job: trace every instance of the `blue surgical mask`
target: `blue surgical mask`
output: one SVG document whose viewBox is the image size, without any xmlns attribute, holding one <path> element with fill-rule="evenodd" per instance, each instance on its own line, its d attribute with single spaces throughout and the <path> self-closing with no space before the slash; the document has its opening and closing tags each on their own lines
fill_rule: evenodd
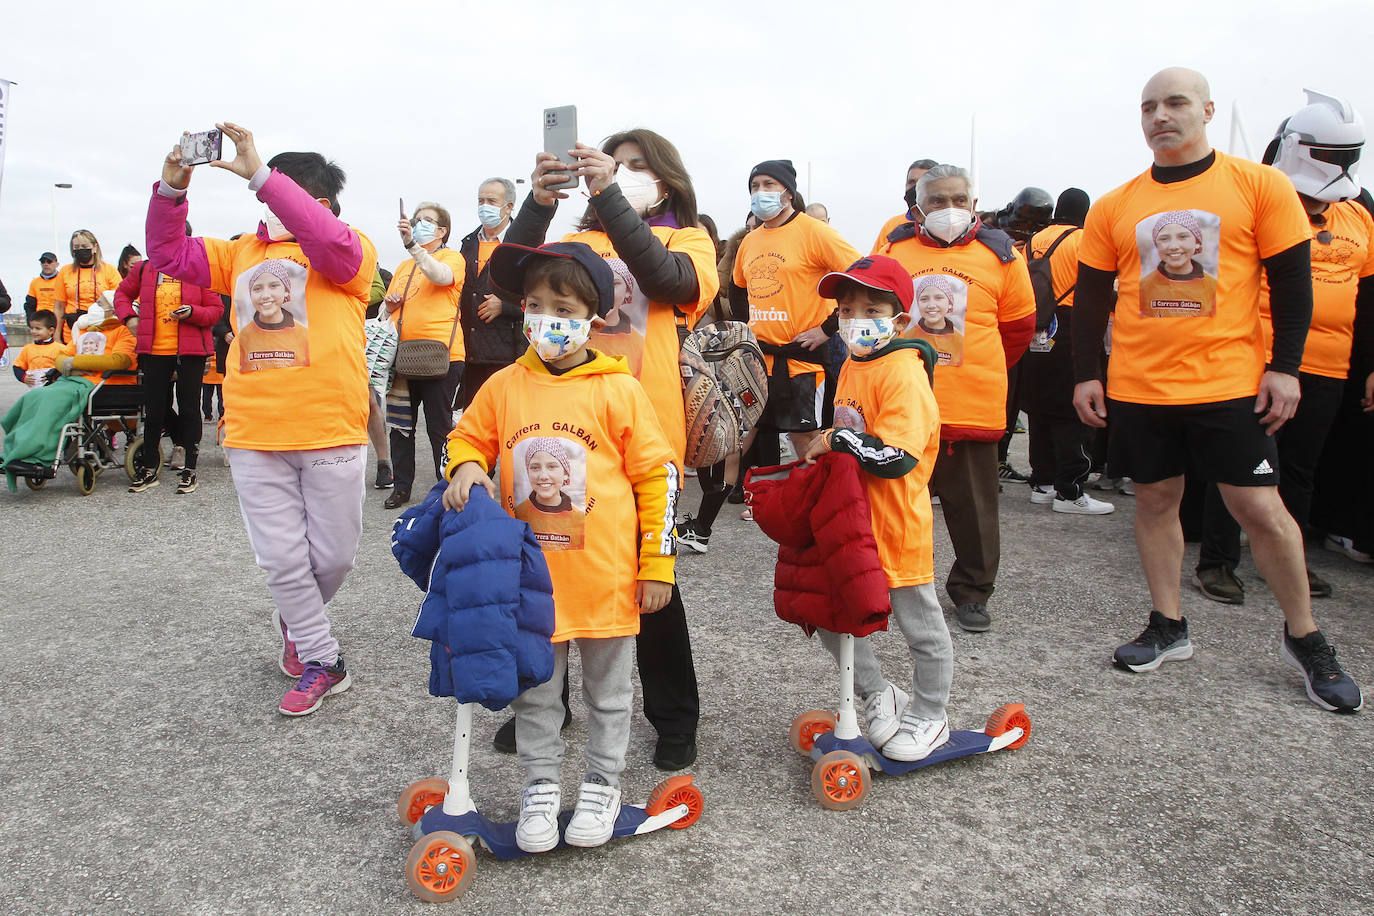
<svg viewBox="0 0 1374 916">
<path fill-rule="evenodd" d="M 760 221 L 765 221 L 774 217 L 783 211 L 782 191 L 758 191 L 751 194 L 750 203 L 750 210 Z"/>
<path fill-rule="evenodd" d="M 868 356 L 887 345 L 897 335 L 896 318 L 868 318 L 850 319 L 840 318 L 839 323 L 839 334 L 852 355 L 858 357 Z"/>
<path fill-rule="evenodd" d="M 565 356 L 587 342 L 591 333 L 592 320 L 561 318 L 548 315 L 526 314 L 522 330 L 540 358 L 547 363 Z"/>
<path fill-rule="evenodd" d="M 500 225 L 503 220 L 502 213 L 502 207 L 486 204 L 480 204 L 477 209 L 477 215 L 480 223 L 485 227 L 489 229 L 493 229 Z"/>
<path fill-rule="evenodd" d="M 437 227 L 435 223 L 427 219 L 416 222 L 412 228 L 412 233 L 413 241 L 422 246 L 426 245 L 435 240 Z"/>
</svg>

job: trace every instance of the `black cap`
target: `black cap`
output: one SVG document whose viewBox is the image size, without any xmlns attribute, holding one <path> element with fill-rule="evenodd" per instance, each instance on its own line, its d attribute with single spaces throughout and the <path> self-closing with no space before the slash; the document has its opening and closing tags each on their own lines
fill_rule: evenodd
<svg viewBox="0 0 1374 916">
<path fill-rule="evenodd" d="M 797 191 L 797 174 L 791 160 L 767 160 L 756 165 L 751 171 L 748 184 L 752 185 L 752 179 L 760 174 L 767 175 L 777 180 L 791 193 L 795 195 Z"/>
<path fill-rule="evenodd" d="M 49 251 L 41 254 L 39 258 L 40 262 L 55 262 L 58 260 L 57 255 Z"/>
<path fill-rule="evenodd" d="M 587 271 L 598 293 L 596 315 L 603 318 L 612 310 L 614 298 L 614 275 L 606 260 L 583 242 L 558 242 L 534 248 L 508 243 L 499 245 L 492 254 L 488 264 L 491 285 L 504 299 L 517 300 L 523 298 L 525 273 L 536 261 L 545 257 L 573 259 Z"/>
</svg>

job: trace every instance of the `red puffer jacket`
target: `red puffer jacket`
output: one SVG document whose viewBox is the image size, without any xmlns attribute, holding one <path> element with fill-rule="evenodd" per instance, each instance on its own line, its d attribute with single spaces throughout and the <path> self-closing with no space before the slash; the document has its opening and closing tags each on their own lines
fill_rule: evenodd
<svg viewBox="0 0 1374 916">
<path fill-rule="evenodd" d="M 846 454 L 828 453 L 811 466 L 798 463 L 776 467 L 757 468 L 749 472 L 745 485 L 755 521 L 766 535 L 780 544 L 774 582 L 775 611 L 781 619 L 802 626 L 809 636 L 816 628 L 859 636 L 886 629 L 891 608 L 887 580 L 877 552 L 868 503 L 856 459 Z"/>
<path fill-rule="evenodd" d="M 151 354 L 156 326 L 156 295 L 158 272 L 145 260 L 135 265 L 117 288 L 114 296 L 115 312 L 122 323 L 137 314 L 141 317 L 137 331 L 137 354 Z M 224 310 L 223 300 L 213 290 L 182 282 L 182 303 L 191 306 L 191 315 L 177 323 L 178 355 L 214 356 L 214 348 L 211 328 L 220 320 Z M 140 312 L 135 312 L 134 301 L 140 302 Z"/>
</svg>

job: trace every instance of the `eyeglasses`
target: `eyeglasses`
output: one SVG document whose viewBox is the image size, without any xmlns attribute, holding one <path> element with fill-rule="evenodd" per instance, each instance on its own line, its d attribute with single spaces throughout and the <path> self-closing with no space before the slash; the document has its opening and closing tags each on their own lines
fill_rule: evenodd
<svg viewBox="0 0 1374 916">
<path fill-rule="evenodd" d="M 1340 166 L 1343 169 L 1347 169 L 1360 160 L 1362 147 L 1325 147 L 1309 146 L 1308 149 L 1312 159 Z"/>
</svg>

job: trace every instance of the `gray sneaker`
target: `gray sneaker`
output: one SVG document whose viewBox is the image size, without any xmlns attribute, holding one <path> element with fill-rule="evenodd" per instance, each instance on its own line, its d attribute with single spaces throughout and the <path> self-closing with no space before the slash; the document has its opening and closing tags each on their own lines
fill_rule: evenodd
<svg viewBox="0 0 1374 916">
<path fill-rule="evenodd" d="M 958 625 L 963 629 L 970 632 L 983 632 L 989 630 L 991 626 L 991 618 L 984 603 L 978 602 L 971 602 L 955 606 L 955 614 Z"/>
</svg>

